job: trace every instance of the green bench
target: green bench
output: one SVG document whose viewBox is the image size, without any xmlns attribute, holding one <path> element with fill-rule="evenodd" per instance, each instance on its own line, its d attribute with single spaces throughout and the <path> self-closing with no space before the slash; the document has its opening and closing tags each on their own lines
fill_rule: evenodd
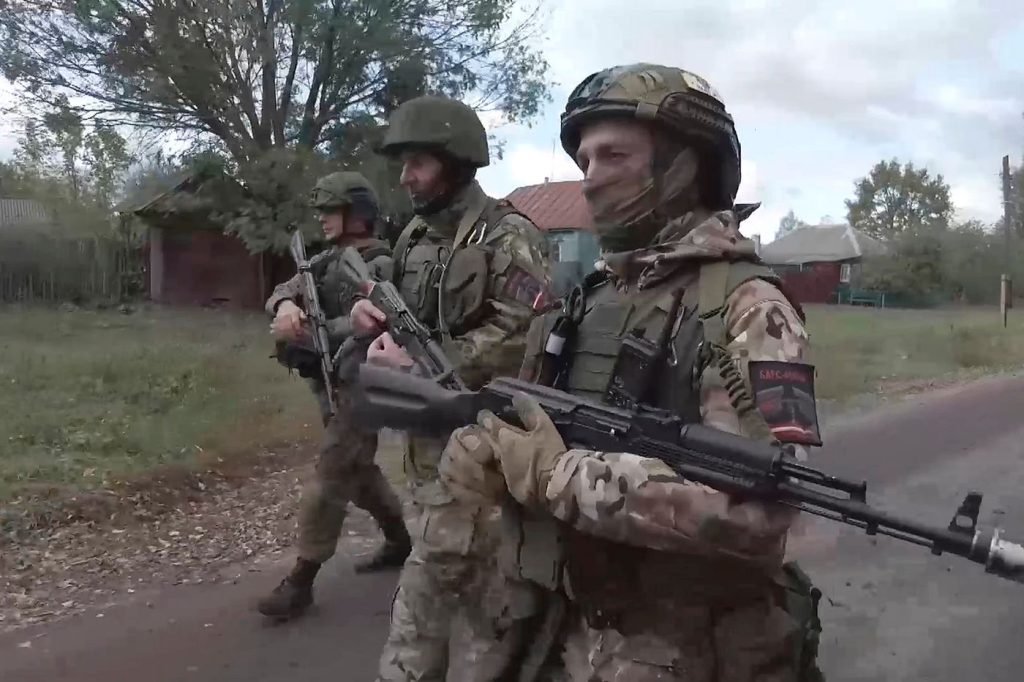
<svg viewBox="0 0 1024 682">
<path fill-rule="evenodd" d="M 884 308 L 885 306 L 885 292 L 872 290 L 850 288 L 845 290 L 841 289 L 837 291 L 837 303 L 847 303 L 851 305 L 867 305 Z"/>
</svg>

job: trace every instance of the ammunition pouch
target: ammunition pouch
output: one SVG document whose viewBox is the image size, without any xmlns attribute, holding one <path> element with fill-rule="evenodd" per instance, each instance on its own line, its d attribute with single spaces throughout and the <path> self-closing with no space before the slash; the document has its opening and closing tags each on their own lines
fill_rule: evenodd
<svg viewBox="0 0 1024 682">
<path fill-rule="evenodd" d="M 445 327 L 451 335 L 457 336 L 477 326 L 485 311 L 489 274 L 489 254 L 481 247 L 474 245 L 468 245 L 455 251 L 446 267 L 442 284 L 441 297 Z"/>
<path fill-rule="evenodd" d="M 301 343 L 278 341 L 275 344 L 275 353 L 271 357 L 275 358 L 280 364 L 296 372 L 302 377 L 308 379 L 321 377 L 321 368 L 319 355 L 312 346 Z"/>
<path fill-rule="evenodd" d="M 803 682 L 824 682 L 825 678 L 817 663 L 820 639 L 822 629 L 818 609 L 822 591 L 815 587 L 808 576 L 794 561 L 783 564 L 777 584 L 781 589 L 781 606 L 798 624 L 800 633 L 795 643 L 797 649 L 793 659 L 798 662 L 798 681 Z"/>
</svg>

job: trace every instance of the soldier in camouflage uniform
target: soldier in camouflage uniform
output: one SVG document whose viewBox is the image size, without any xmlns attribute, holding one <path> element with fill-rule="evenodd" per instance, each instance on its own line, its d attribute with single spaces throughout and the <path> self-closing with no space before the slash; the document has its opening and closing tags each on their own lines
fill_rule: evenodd
<svg viewBox="0 0 1024 682">
<path fill-rule="evenodd" d="M 806 446 L 819 445 L 808 337 L 801 308 L 781 290 L 778 278 L 758 261 L 752 242 L 740 234 L 738 225 L 756 206 L 733 204 L 740 177 L 740 148 L 732 120 L 714 89 L 698 75 L 665 66 L 636 64 L 593 73 L 572 92 L 562 118 L 562 145 L 585 173 L 584 192 L 602 242 L 602 259 L 579 293 L 579 304 L 538 318 L 531 327 L 521 377 L 626 408 L 642 402 L 673 411 L 688 420 L 756 439 L 789 444 L 806 458 Z M 816 663 L 818 593 L 796 565 L 782 561 L 795 511 L 779 505 L 738 498 L 680 478 L 663 462 L 633 454 L 570 450 L 537 403 L 520 396 L 515 403 L 525 429 L 514 427 L 485 411 L 477 424 L 455 431 L 444 452 L 440 475 L 459 500 L 494 500 L 510 493 L 521 505 L 552 517 L 565 551 L 551 558 L 560 581 L 546 587 L 564 590 L 573 599 L 562 658 L 568 678 L 576 682 L 671 680 L 690 682 L 790 682 L 821 679 Z M 651 376 L 638 371 L 637 357 L 656 358 L 659 347 L 667 352 Z M 779 391 L 803 401 L 798 410 L 778 409 Z M 526 531 L 522 551 L 555 544 L 533 542 Z"/>
<path fill-rule="evenodd" d="M 477 387 L 496 375 L 514 375 L 520 365 L 529 323 L 545 300 L 550 284 L 546 240 L 538 228 L 506 202 L 488 198 L 475 179 L 476 170 L 490 163 L 486 134 L 477 114 L 464 104 L 441 96 L 423 96 L 406 102 L 394 112 L 380 151 L 402 162 L 401 182 L 411 197 L 415 215 L 396 242 L 394 282 L 419 320 L 433 329 L 466 385 Z M 390 632 L 380 660 L 380 679 L 391 681 L 494 680 L 517 664 L 527 620 L 535 611 L 536 596 L 532 584 L 507 580 L 493 570 L 500 512 L 498 505 L 458 504 L 438 480 L 436 467 L 445 441 L 411 438 L 404 469 L 421 515 L 413 551 L 402 572 L 392 608 Z M 366 360 L 392 366 L 407 366 L 411 360 L 386 332 L 373 341 Z M 384 315 L 365 299 L 353 307 L 352 318 L 355 329 L 382 332 Z"/>
<path fill-rule="evenodd" d="M 298 517 L 298 559 L 291 573 L 257 606 L 263 615 L 282 618 L 298 615 L 312 603 L 312 583 L 322 564 L 334 555 L 350 500 L 373 516 L 383 533 L 386 542 L 369 560 L 355 564 L 357 573 L 402 566 L 412 547 L 404 521 L 401 502 L 374 461 L 378 435 L 360 430 L 352 423 L 350 397 L 343 388 L 337 391 L 337 414 L 330 416 L 327 392 L 302 308 L 303 282 L 298 274 L 276 287 L 266 304 L 267 313 L 274 316 L 272 331 L 278 340 L 280 359 L 308 378 L 320 404 L 325 431 L 313 477 L 302 492 Z M 309 199 L 317 214 L 331 248 L 312 258 L 312 270 L 327 323 L 332 354 L 353 334 L 348 316 L 356 293 L 352 284 L 342 277 L 336 258 L 348 245 L 357 249 L 373 270 L 391 272 L 390 246 L 371 235 L 379 211 L 375 191 L 360 173 L 339 171 L 319 179 Z M 343 366 L 362 360 L 369 338 L 363 344 L 350 347 L 348 362 L 339 362 L 339 381 L 351 380 Z"/>
</svg>

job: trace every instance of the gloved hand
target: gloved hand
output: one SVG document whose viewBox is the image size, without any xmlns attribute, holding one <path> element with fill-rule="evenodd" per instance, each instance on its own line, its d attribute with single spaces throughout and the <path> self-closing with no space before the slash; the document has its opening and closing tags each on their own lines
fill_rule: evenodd
<svg viewBox="0 0 1024 682">
<path fill-rule="evenodd" d="M 444 448 L 438 468 L 439 477 L 451 493 L 458 501 L 470 505 L 488 506 L 500 502 L 506 493 L 506 485 L 490 442 L 485 437 L 480 426 L 474 424 L 455 430 Z"/>
<path fill-rule="evenodd" d="M 567 449 L 554 424 L 535 400 L 520 393 L 514 397 L 513 404 L 526 430 L 515 427 L 500 419 L 490 411 L 484 410 L 478 416 L 480 432 L 496 454 L 509 491 L 517 501 L 525 505 L 537 505 L 543 502 L 550 477 L 557 460 Z"/>
</svg>

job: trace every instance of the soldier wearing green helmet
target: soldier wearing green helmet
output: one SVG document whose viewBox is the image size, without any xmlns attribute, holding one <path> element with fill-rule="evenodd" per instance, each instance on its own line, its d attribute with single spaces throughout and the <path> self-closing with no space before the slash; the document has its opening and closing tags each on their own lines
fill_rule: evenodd
<svg viewBox="0 0 1024 682">
<path fill-rule="evenodd" d="M 561 118 L 561 144 L 584 173 L 584 193 L 600 238 L 603 253 L 596 272 L 567 298 L 564 309 L 541 315 L 531 325 L 520 376 L 622 408 L 650 405 L 676 413 L 688 421 L 792 447 L 800 459 L 821 442 L 815 412 L 810 347 L 801 307 L 782 290 L 779 278 L 759 261 L 753 242 L 742 235 L 738 225 L 758 206 L 734 204 L 740 180 L 740 146 L 732 119 L 717 92 L 700 76 L 677 68 L 634 63 L 593 73 L 573 89 Z M 562 591 L 572 600 L 562 642 L 563 675 L 573 682 L 665 679 L 680 682 L 809 682 L 823 679 L 816 665 L 818 635 L 817 592 L 796 564 L 784 562 L 786 541 L 795 516 L 790 508 L 737 497 L 684 480 L 661 461 L 636 454 L 570 450 L 538 404 L 527 399 L 515 402 L 523 428 L 510 425 L 489 412 L 451 436 L 441 459 L 441 478 L 459 499 L 499 499 L 510 494 L 524 507 L 546 515 L 550 523 L 520 527 L 518 566 L 550 591 Z M 796 423 L 773 405 L 777 394 L 793 388 L 806 419 Z"/>
<path fill-rule="evenodd" d="M 509 204 L 489 197 L 475 180 L 476 170 L 489 164 L 487 134 L 477 114 L 465 104 L 446 97 L 427 95 L 404 102 L 393 114 L 379 152 L 402 162 L 401 185 L 407 190 L 416 215 L 396 240 L 392 280 L 420 321 L 433 329 L 467 386 L 479 386 L 497 374 L 514 374 L 519 366 L 530 321 L 546 304 L 550 278 L 545 238 L 538 228 Z M 380 659 L 379 680 L 465 681 L 505 679 L 516 667 L 538 601 L 534 584 L 508 579 L 494 568 L 502 512 L 497 504 L 458 503 L 437 477 L 437 464 L 444 441 L 411 437 L 404 468 L 421 515 L 413 550 L 403 569 L 392 608 L 390 632 Z M 368 352 L 367 361 L 393 366 L 406 366 L 409 357 L 383 329 L 383 314 L 365 300 L 355 304 L 352 315 L 354 329 L 379 334 Z"/>
<path fill-rule="evenodd" d="M 302 281 L 297 275 L 276 287 L 265 308 L 273 318 L 271 329 L 278 343 L 278 358 L 308 380 L 319 401 L 325 430 L 313 476 L 302 491 L 298 516 L 298 557 L 292 570 L 271 593 L 259 601 L 258 608 L 266 617 L 290 618 L 299 615 L 313 602 L 312 587 L 320 566 L 334 555 L 350 501 L 371 514 L 383 532 L 385 543 L 370 559 L 355 566 L 358 573 L 400 567 L 411 550 L 411 541 L 404 522 L 401 503 L 374 460 L 378 442 L 377 435 L 355 428 L 349 398 L 344 390 L 338 391 L 338 411 L 330 418 L 327 396 L 302 307 Z M 356 291 L 352 283 L 343 277 L 336 259 L 344 247 L 353 246 L 376 272 L 391 272 L 390 246 L 372 236 L 379 212 L 377 193 L 364 176 L 357 172 L 341 171 L 320 178 L 308 196 L 330 248 L 313 257 L 312 270 L 328 326 L 332 352 L 336 352 L 353 332 L 348 317 Z"/>
</svg>

